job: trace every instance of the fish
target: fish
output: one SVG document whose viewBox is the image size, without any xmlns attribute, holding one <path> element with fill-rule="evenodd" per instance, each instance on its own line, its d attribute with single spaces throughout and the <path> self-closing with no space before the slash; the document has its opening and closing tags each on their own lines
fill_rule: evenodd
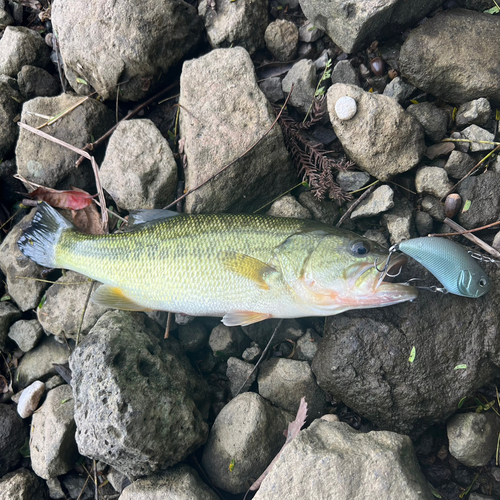
<svg viewBox="0 0 500 500">
<path fill-rule="evenodd" d="M 217 214 L 180 214 L 163 210 L 142 210 L 130 212 L 128 232 L 100 235 L 82 234 L 58 212 L 46 203 L 40 203 L 29 228 L 25 229 L 17 244 L 23 254 L 42 266 L 73 270 L 104 284 L 93 293 L 92 301 L 105 307 L 134 311 L 161 310 L 192 315 L 221 317 L 226 326 L 247 325 L 270 318 L 292 318 L 334 315 L 348 310 L 392 305 L 415 299 L 418 293 L 412 286 L 382 281 L 385 275 L 376 267 L 387 259 L 388 251 L 376 243 L 349 231 L 308 220 L 257 215 Z M 391 262 L 391 268 L 407 260 L 403 254 Z"/>
<path fill-rule="evenodd" d="M 448 239 L 437 237 L 423 237 L 404 241 L 394 246 L 394 250 L 398 250 L 411 257 L 421 264 L 439 280 L 448 293 L 470 298 L 478 298 L 486 294 L 491 288 L 491 280 L 479 264 L 468 252 L 466 248 Z"/>
</svg>

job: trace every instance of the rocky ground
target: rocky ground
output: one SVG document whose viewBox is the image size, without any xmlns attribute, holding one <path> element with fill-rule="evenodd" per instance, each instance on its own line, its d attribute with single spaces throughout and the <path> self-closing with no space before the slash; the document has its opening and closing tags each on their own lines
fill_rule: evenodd
<svg viewBox="0 0 500 500">
<path fill-rule="evenodd" d="M 22 121 L 95 156 L 108 207 L 123 216 L 138 208 L 162 208 L 208 179 L 213 178 L 175 206 L 189 213 L 228 211 L 314 219 L 353 230 L 387 246 L 413 237 L 451 231 L 444 221 L 447 215 L 469 230 L 500 221 L 500 166 L 498 125 L 500 116 L 500 14 L 495 0 L 403 0 L 351 2 L 310 0 L 90 1 L 0 0 L 0 351 L 0 499 L 241 499 L 285 444 L 284 430 L 294 419 L 303 396 L 309 407 L 304 429 L 286 445 L 258 491 L 247 494 L 257 499 L 500 499 L 498 384 L 500 380 L 500 268 L 484 263 L 495 287 L 479 300 L 422 291 L 417 301 L 382 309 L 360 310 L 333 317 L 283 321 L 258 370 L 253 370 L 278 323 L 272 320 L 245 327 L 226 327 L 215 318 L 191 318 L 177 313 L 164 340 L 167 313 L 132 313 L 105 309 L 87 301 L 93 284 L 74 272 L 48 271 L 25 258 L 16 247 L 22 225 L 33 215 L 20 204 L 35 185 L 58 189 L 78 188 L 97 193 L 91 162 L 76 163 L 80 155 L 17 126 Z M 423 278 L 425 285 L 437 284 L 426 270 L 411 260 L 400 279 Z M 477 233 L 483 241 L 500 251 L 498 225 Z M 287 107 L 270 130 L 287 97 Z M 119 219 L 109 217 L 112 231 Z M 88 214 L 87 229 L 96 227 Z M 120 121 L 109 137 L 104 134 Z"/>
</svg>

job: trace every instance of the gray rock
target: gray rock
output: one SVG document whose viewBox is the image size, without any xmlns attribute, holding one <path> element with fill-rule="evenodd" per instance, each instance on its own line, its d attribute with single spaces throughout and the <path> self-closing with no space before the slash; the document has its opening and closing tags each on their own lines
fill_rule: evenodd
<svg viewBox="0 0 500 500">
<path fill-rule="evenodd" d="M 49 378 L 46 380 L 45 385 L 47 391 L 64 384 L 65 382 L 63 378 L 59 375 L 55 375 Z"/>
<path fill-rule="evenodd" d="M 373 241 L 374 241 L 380 245 L 385 248 L 389 248 L 390 245 L 388 244 L 387 239 L 383 233 L 382 231 L 372 229 L 367 231 L 362 235 L 365 237 Z"/>
<path fill-rule="evenodd" d="M 445 170 L 449 177 L 456 179 L 460 179 L 468 173 L 476 163 L 474 159 L 466 153 L 454 149 L 451 153 L 444 167 Z"/>
<path fill-rule="evenodd" d="M 405 26 L 410 25 L 419 20 L 434 8 L 441 4 L 437 0 L 424 0 L 410 4 L 401 0 L 391 0 L 384 2 L 373 0 L 364 1 L 362 7 L 354 3 L 346 4 L 342 0 L 326 1 L 319 0 L 315 1 L 300 0 L 300 4 L 307 19 L 315 26 L 325 31 L 335 44 L 341 47 L 343 51 L 349 54 L 361 49 L 365 44 L 374 40 L 390 26 L 390 30 L 402 31 Z"/>
<path fill-rule="evenodd" d="M 280 100 L 284 99 L 284 94 L 282 89 L 281 78 L 279 77 L 271 77 L 266 79 L 259 83 L 259 87 L 266 97 L 270 102 L 274 103 Z"/>
<path fill-rule="evenodd" d="M 201 377 L 194 371 L 176 343 L 171 339 L 160 341 L 164 334 L 157 325 L 142 314 L 134 314 L 122 311 L 110 311 L 101 317 L 84 341 L 75 349 L 70 359 L 73 392 L 75 400 L 75 419 L 77 426 L 76 440 L 81 454 L 105 462 L 131 478 L 153 472 L 179 462 L 205 441 L 208 430 L 201 413 L 208 389 Z"/>
<path fill-rule="evenodd" d="M 311 219 L 312 215 L 310 211 L 299 203 L 294 196 L 290 195 L 285 195 L 274 202 L 267 213 L 267 215 L 277 217 L 287 217 L 303 219 Z"/>
<path fill-rule="evenodd" d="M 439 199 L 432 196 L 425 196 L 422 200 L 421 204 L 422 210 L 430 215 L 434 219 L 438 221 L 443 222 L 446 216 L 444 209 L 444 205 Z"/>
<path fill-rule="evenodd" d="M 37 308 L 37 318 L 45 331 L 59 337 L 62 343 L 65 336 L 68 339 L 77 339 L 79 329 L 81 335 L 86 335 L 100 318 L 108 309 L 95 304 L 90 300 L 86 303 L 87 296 L 92 285 L 94 290 L 98 288 L 97 284 L 93 284 L 88 278 L 78 273 L 68 271 L 45 292 L 45 300 L 42 306 Z"/>
<path fill-rule="evenodd" d="M 461 132 L 461 136 L 472 141 L 486 141 L 493 142 L 495 135 L 476 125 L 471 125 L 465 129 Z M 495 147 L 494 144 L 483 144 L 479 142 L 472 142 L 470 145 L 470 151 L 473 152 L 491 150 Z"/>
<path fill-rule="evenodd" d="M 500 55 L 496 49 L 500 42 L 500 18 L 493 16 L 462 9 L 453 9 L 439 13 L 412 31 L 402 47 L 400 55 L 400 67 L 403 76 L 420 89 L 455 104 L 461 104 L 481 97 L 490 98 L 500 103 L 500 88 L 497 83 L 497 78 L 489 69 L 500 65 Z M 453 36 L 452 33 L 460 33 L 459 37 Z M 478 53 L 482 54 L 481 58 L 476 57 Z M 484 60 L 490 61 L 485 65 Z"/>
<path fill-rule="evenodd" d="M 493 162 L 492 168 L 494 172 L 500 173 L 500 156 L 497 156 L 495 160 Z"/>
<path fill-rule="evenodd" d="M 320 386 L 327 392 L 382 428 L 416 435 L 433 423 L 438 422 L 455 412 L 460 399 L 483 385 L 496 372 L 500 358 L 500 346 L 494 342 L 500 314 L 496 305 L 500 292 L 495 289 L 483 298 L 474 300 L 451 295 L 421 293 L 417 300 L 396 306 L 367 310 L 352 311 L 327 319 L 325 333 L 312 367 Z M 428 282 L 431 275 L 415 262 L 409 261 L 398 281 L 417 276 Z M 493 281 L 500 277 L 499 270 L 490 267 L 489 273 Z M 411 364 L 407 361 L 413 346 L 416 351 L 415 360 Z M 465 362 L 468 370 L 454 370 L 455 365 Z M 428 391 L 429 379 L 433 381 L 433 391 Z M 457 328 L 467 334 L 457 336 Z"/>
<path fill-rule="evenodd" d="M 28 28 L 19 26 L 8 26 L 5 30 L 2 38 L 0 41 L 0 74 L 3 74 L 15 77 L 24 65 L 35 65 L 43 68 L 47 66 L 49 62 L 49 50 L 40 34 Z"/>
<path fill-rule="evenodd" d="M 100 169 L 100 176 L 103 188 L 113 197 L 117 205 L 127 210 L 148 209 L 157 209 L 162 208 L 173 201 L 177 188 L 177 166 L 171 150 L 166 140 L 151 120 L 145 119 L 129 120 L 120 123 L 110 138 L 105 157 Z"/>
<path fill-rule="evenodd" d="M 264 349 L 280 321 L 271 319 L 266 321 L 257 323 L 247 326 L 242 327 L 242 329 L 246 335 L 263 349 Z M 293 319 L 283 320 L 277 331 L 273 341 L 275 345 L 285 341 L 288 339 L 294 341 L 298 340 L 305 332 L 297 321 Z"/>
<path fill-rule="evenodd" d="M 11 16 L 9 12 L 8 12 L 2 8 L 1 10 L 0 8 L 0 26 L 2 29 L 8 26 L 15 24 L 13 17 Z"/>
<path fill-rule="evenodd" d="M 389 232 L 391 244 L 393 245 L 414 237 L 413 218 L 413 209 L 409 202 L 405 199 L 400 199 L 395 204 L 394 208 L 382 215 L 382 221 Z"/>
<path fill-rule="evenodd" d="M 24 423 L 23 419 L 19 416 L 12 405 L 0 404 L 0 477 L 11 471 L 18 465 L 22 458 L 20 451 L 24 445 L 29 433 L 28 427 Z"/>
<path fill-rule="evenodd" d="M 493 240 L 493 241 L 492 245 L 494 249 L 500 250 L 500 232 L 498 232 L 495 236 Z"/>
<path fill-rule="evenodd" d="M 171 66 L 175 64 L 198 43 L 202 28 L 202 23 L 194 7 L 180 0 L 165 2 L 147 0 L 138 5 L 134 1 L 126 0 L 112 7 L 98 0 L 76 0 L 69 3 L 59 0 L 53 4 L 51 18 L 54 30 L 57 34 L 64 66 L 72 71 L 76 77 L 84 79 L 105 99 L 115 98 L 118 87 L 120 100 L 140 100 L 155 86 L 148 83 L 156 82 L 161 74 L 166 74 Z M 89 50 L 90 42 L 94 50 Z"/>
<path fill-rule="evenodd" d="M 37 380 L 45 381 L 56 373 L 52 363 L 63 364 L 68 361 L 69 353 L 68 347 L 64 344 L 57 342 L 54 337 L 50 337 L 41 341 L 36 347 L 25 354 L 21 359 L 17 368 L 15 378 L 15 386 L 19 388 L 24 388 Z"/>
<path fill-rule="evenodd" d="M 299 202 L 311 212 L 314 219 L 329 225 L 334 225 L 340 218 L 340 212 L 338 207 L 334 202 L 328 201 L 319 201 L 310 190 L 299 194 Z"/>
<path fill-rule="evenodd" d="M 14 304 L 6 301 L 0 303 L 0 348 L 3 348 L 8 335 L 9 330 L 12 324 L 22 316 L 20 311 L 16 308 Z"/>
<path fill-rule="evenodd" d="M 186 464 L 180 464 L 170 469 L 166 472 L 138 480 L 125 488 L 120 496 L 120 500 L 149 500 L 155 498 L 159 499 L 162 498 L 170 500 L 218 500 L 218 496 L 201 480 L 197 472 Z"/>
<path fill-rule="evenodd" d="M 19 4 L 12 0 L 8 0 L 10 11 L 15 22 L 18 25 L 22 24 L 24 15 L 23 5 Z"/>
<path fill-rule="evenodd" d="M 487 171 L 480 175 L 469 177 L 462 182 L 457 190 L 465 205 L 468 199 L 471 203 L 467 211 L 460 211 L 458 218 L 458 222 L 467 229 L 471 229 L 492 223 L 498 220 L 500 213 L 500 173 L 492 171 Z"/>
<path fill-rule="evenodd" d="M 349 60 L 340 61 L 334 66 L 331 77 L 333 84 L 337 83 L 341 83 L 359 86 L 360 85 L 358 72 L 351 64 Z"/>
<path fill-rule="evenodd" d="M 17 411 L 21 418 L 27 418 L 33 414 L 38 407 L 39 402 L 45 391 L 45 384 L 39 381 L 35 381 L 29 386 L 25 388 L 22 392 L 18 402 Z"/>
<path fill-rule="evenodd" d="M 75 438 L 74 402 L 71 387 L 66 384 L 49 391 L 45 401 L 39 410 L 33 415 L 30 440 L 30 450 L 31 464 L 35 473 L 42 478 L 47 479 L 64 474 L 73 468 L 79 456 Z"/>
<path fill-rule="evenodd" d="M 423 155 L 425 147 L 422 129 L 418 122 L 403 110 L 401 106 L 392 98 L 367 92 L 356 86 L 340 84 L 335 84 L 328 90 L 327 97 L 328 110 L 333 127 L 348 156 L 360 167 L 378 179 L 385 181 L 397 174 L 409 170 L 418 164 Z M 337 100 L 344 96 L 349 96 L 355 99 L 358 105 L 358 112 L 350 121 L 342 121 L 338 118 L 334 108 Z"/>
<path fill-rule="evenodd" d="M 22 228 L 29 225 L 34 214 L 33 212 L 24 217 L 21 222 L 13 227 L 5 238 L 0 246 L 0 268 L 7 278 L 7 289 L 12 299 L 23 312 L 37 307 L 39 303 L 47 284 L 40 281 L 36 281 L 31 278 L 40 279 L 43 268 L 26 257 L 21 252 L 17 246 L 17 241 L 20 237 L 22 232 Z"/>
<path fill-rule="evenodd" d="M 37 320 L 21 320 L 14 323 L 9 330 L 8 336 L 17 343 L 18 346 L 22 351 L 27 352 L 34 348 L 43 335 L 43 328 Z M 0 306 L 0 312 L 1 310 L 1 304 Z"/>
<path fill-rule="evenodd" d="M 496 449 L 496 443 L 500 427 L 500 420 L 493 411 L 484 413 L 466 413 L 454 415 L 447 424 L 447 432 L 449 443 L 449 451 L 458 461 L 465 465 L 472 467 L 479 467 L 487 464 L 494 453 Z"/>
<path fill-rule="evenodd" d="M 243 352 L 242 357 L 243 360 L 248 362 L 249 363 L 253 363 L 257 361 L 261 355 L 262 353 L 262 349 L 254 342 L 252 342 L 250 347 L 249 347 Z"/>
<path fill-rule="evenodd" d="M 446 111 L 437 107 L 433 104 L 429 102 L 424 102 L 417 104 L 412 104 L 405 110 L 410 114 L 421 124 L 428 138 L 434 142 L 438 142 L 445 136 L 448 126 L 449 116 Z"/>
<path fill-rule="evenodd" d="M 123 474 L 114 468 L 110 467 L 106 477 L 114 490 L 120 493 L 128 486 L 131 484 L 131 481 Z"/>
<path fill-rule="evenodd" d="M 66 177 L 71 174 L 81 177 L 83 173 L 74 165 L 80 155 L 21 128 L 16 148 L 16 154 L 18 173 L 33 182 L 54 188 Z M 71 112 L 57 121 L 49 127 L 50 135 L 62 140 L 80 149 L 102 135 L 113 126 L 113 113 L 102 103 L 91 98 L 82 103 Z M 23 122 L 36 128 L 48 120 L 34 114 L 53 117 L 82 101 L 81 97 L 69 94 L 62 94 L 56 97 L 39 97 L 24 103 L 21 118 Z M 78 186 L 84 189 L 86 186 L 80 182 Z"/>
<path fill-rule="evenodd" d="M 444 197 L 452 187 L 452 183 L 449 181 L 447 173 L 444 168 L 425 166 L 417 170 L 415 178 L 415 186 L 418 193 L 423 193 L 432 195 L 438 198 Z"/>
<path fill-rule="evenodd" d="M 294 64 L 282 82 L 282 88 L 285 93 L 290 93 L 293 84 L 293 90 L 288 103 L 306 114 L 309 109 L 314 98 L 317 80 L 316 75 L 316 69 L 313 62 L 309 60 L 302 60 Z"/>
<path fill-rule="evenodd" d="M 182 325 L 178 327 L 178 339 L 184 349 L 189 352 L 194 352 L 203 348 L 206 344 L 208 340 L 208 334 L 205 326 L 200 320 L 196 320 L 186 325 Z"/>
<path fill-rule="evenodd" d="M 29 65 L 25 65 L 17 75 L 17 79 L 20 91 L 24 98 L 29 99 L 36 97 L 48 97 L 57 95 L 59 92 L 59 85 L 56 79 L 44 69 Z"/>
<path fill-rule="evenodd" d="M 58 478 L 50 478 L 50 479 L 46 481 L 46 483 L 49 493 L 49 498 L 55 500 L 66 500 L 66 495 L 62 489 L 60 482 Z"/>
<path fill-rule="evenodd" d="M 227 368 L 226 375 L 229 380 L 230 391 L 233 397 L 237 395 L 241 387 L 241 393 L 247 392 L 255 380 L 257 375 L 257 369 L 251 377 L 250 376 L 255 366 L 251 364 L 234 357 L 232 357 L 227 360 Z M 248 377 L 250 377 L 247 383 L 246 381 Z"/>
<path fill-rule="evenodd" d="M 462 152 L 468 153 L 467 152 L 469 151 L 470 147 L 470 143 L 465 141 L 457 141 L 459 142 L 454 142 L 455 148 L 456 149 Z M 451 139 L 465 139 L 461 134 L 460 132 L 453 132 L 450 136 Z"/>
<path fill-rule="evenodd" d="M 175 313 L 175 323 L 178 325 L 187 325 L 193 322 L 196 318 L 196 317 L 181 313 Z"/>
<path fill-rule="evenodd" d="M 401 79 L 402 78 L 398 76 L 392 80 L 385 88 L 383 94 L 396 100 L 401 105 L 408 99 L 415 89 L 415 87 Z"/>
<path fill-rule="evenodd" d="M 494 497 L 489 496 L 480 494 L 475 492 L 471 492 L 468 498 L 468 500 L 495 500 Z"/>
<path fill-rule="evenodd" d="M 19 469 L 6 475 L 0 479 L 0 500 L 46 500 L 49 498 L 47 489 L 43 481 L 29 470 L 24 468 Z"/>
<path fill-rule="evenodd" d="M 19 128 L 15 121 L 21 107 L 20 104 L 22 101 L 21 95 L 6 82 L 0 82 L 0 154 L 2 158 L 8 155 L 15 145 L 18 136 Z"/>
<path fill-rule="evenodd" d="M 404 500 L 430 500 L 434 498 L 419 467 L 411 441 L 408 437 L 389 432 L 373 431 L 365 434 L 354 430 L 345 423 L 328 422 L 318 418 L 308 429 L 304 430 L 286 446 L 281 456 L 265 479 L 256 495 L 254 500 L 276 500 L 280 498 L 334 498 L 338 500 L 367 499 Z"/>
<path fill-rule="evenodd" d="M 264 35 L 268 23 L 267 0 L 244 0 L 240 2 L 228 2 L 221 0 L 216 1 L 202 0 L 198 7 L 198 13 L 204 20 L 209 43 L 214 48 L 222 48 L 232 46 L 240 46 L 244 48 L 251 54 L 264 46 Z"/>
<path fill-rule="evenodd" d="M 91 485 L 91 481 L 86 481 L 86 477 L 82 476 L 72 475 L 74 474 L 69 474 L 62 477 L 62 483 L 70 498 L 78 500 L 94 500 L 95 498 L 93 485 Z M 80 499 L 77 498 L 81 495 Z"/>
<path fill-rule="evenodd" d="M 259 369 L 258 382 L 259 395 L 268 400 L 275 405 L 293 414 L 296 414 L 302 397 L 305 397 L 308 405 L 308 421 L 311 421 L 320 416 L 325 412 L 326 406 L 325 394 L 318 386 L 309 364 L 307 361 L 300 361 L 282 358 L 273 358 L 261 364 Z"/>
<path fill-rule="evenodd" d="M 246 392 L 240 395 L 228 403 L 217 416 L 204 449 L 202 461 L 203 468 L 214 485 L 231 493 L 240 493 L 246 491 L 251 484 L 260 476 L 284 443 L 285 439 L 283 432 L 287 427 L 290 418 L 283 411 L 276 408 L 255 393 Z M 233 462 L 234 469 L 229 468 Z"/>
<path fill-rule="evenodd" d="M 297 341 L 296 346 L 296 355 L 298 360 L 311 362 L 316 354 L 321 338 L 315 331 L 311 329 L 307 329 L 306 333 Z"/>
<path fill-rule="evenodd" d="M 388 210 L 394 207 L 394 202 L 393 200 L 394 192 L 391 187 L 387 185 L 383 185 L 378 188 L 363 201 L 358 205 L 351 215 L 352 220 L 363 217 L 371 217 Z"/>
<path fill-rule="evenodd" d="M 262 137 L 276 119 L 271 106 L 257 85 L 252 61 L 246 51 L 240 48 L 214 50 L 201 58 L 184 63 L 181 79 L 180 103 L 186 110 L 196 110 L 195 116 L 191 112 L 180 111 L 180 134 L 185 140 L 185 151 L 189 165 L 185 170 L 187 191 L 206 180 L 240 155 L 255 142 Z M 291 164 L 280 129 L 275 127 L 248 155 L 240 159 L 227 170 L 186 198 L 185 210 L 189 213 L 254 210 L 271 200 L 296 184 L 296 172 Z M 236 102 L 239 112 L 235 113 Z"/>
<path fill-rule="evenodd" d="M 428 213 L 423 211 L 417 211 L 415 215 L 415 223 L 417 231 L 420 236 L 426 236 L 433 232 L 433 220 L 432 216 Z"/>
<path fill-rule="evenodd" d="M 457 126 L 462 126 L 470 124 L 474 124 L 480 126 L 485 126 L 491 116 L 491 107 L 489 101 L 485 98 L 481 98 L 462 104 L 458 109 L 456 116 L 456 122 Z"/>
<path fill-rule="evenodd" d="M 337 176 L 336 180 L 339 185 L 345 192 L 349 192 L 358 190 L 367 184 L 370 179 L 370 175 L 368 173 L 359 171 L 340 171 Z"/>
<path fill-rule="evenodd" d="M 300 25 L 299 32 L 299 40 L 303 42 L 310 43 L 315 41 L 322 37 L 323 33 L 322 31 L 309 22 L 307 22 L 301 26 Z"/>
<path fill-rule="evenodd" d="M 210 335 L 209 341 L 209 345 L 215 356 L 219 357 L 224 360 L 230 357 L 240 357 L 243 352 L 250 344 L 250 340 L 242 331 L 241 327 L 230 327 L 220 324 L 213 329 Z"/>
<path fill-rule="evenodd" d="M 268 49 L 275 58 L 280 61 L 288 61 L 294 59 L 297 49 L 299 37 L 299 32 L 295 24 L 289 21 L 278 19 L 268 25 L 265 31 L 265 42 Z"/>
<path fill-rule="evenodd" d="M 328 62 L 331 58 L 331 54 L 329 50 L 325 49 L 317 59 L 315 59 L 314 63 L 317 71 L 323 70 L 325 69 Z"/>
</svg>

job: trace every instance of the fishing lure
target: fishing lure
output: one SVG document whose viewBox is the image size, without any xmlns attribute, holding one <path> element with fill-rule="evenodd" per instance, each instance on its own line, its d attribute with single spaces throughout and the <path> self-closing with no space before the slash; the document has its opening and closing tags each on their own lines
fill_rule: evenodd
<svg viewBox="0 0 500 500">
<path fill-rule="evenodd" d="M 477 298 L 486 294 L 491 289 L 491 283 L 489 277 L 477 262 L 464 247 L 448 239 L 435 237 L 423 237 L 404 241 L 391 247 L 390 252 L 400 251 L 411 257 L 421 264 L 439 280 L 447 292 L 457 295 L 470 298 Z"/>
</svg>

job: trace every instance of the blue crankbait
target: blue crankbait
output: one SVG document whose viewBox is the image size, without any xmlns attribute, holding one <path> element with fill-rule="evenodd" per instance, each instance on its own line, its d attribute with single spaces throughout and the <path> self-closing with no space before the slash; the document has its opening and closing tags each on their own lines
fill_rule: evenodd
<svg viewBox="0 0 500 500">
<path fill-rule="evenodd" d="M 398 250 L 413 258 L 422 265 L 437 278 L 449 293 L 471 298 L 481 297 L 489 291 L 491 287 L 490 279 L 478 263 L 464 247 L 448 239 L 436 237 L 424 237 L 407 240 L 390 248 L 391 253 Z"/>
</svg>

